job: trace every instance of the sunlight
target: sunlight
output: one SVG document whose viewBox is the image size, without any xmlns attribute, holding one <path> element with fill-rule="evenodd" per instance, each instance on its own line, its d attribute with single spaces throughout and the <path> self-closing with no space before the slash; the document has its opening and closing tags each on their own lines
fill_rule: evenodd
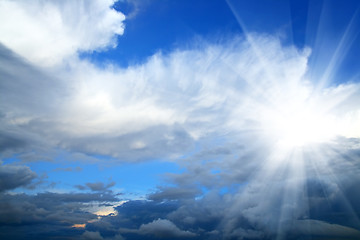
<svg viewBox="0 0 360 240">
<path fill-rule="evenodd" d="M 284 113 L 276 118 L 275 125 L 278 131 L 279 143 L 281 146 L 288 147 L 300 147 L 311 143 L 324 142 L 329 140 L 335 136 L 335 127 L 332 122 L 330 117 L 303 108 L 301 109 L 292 110 L 290 106 L 289 105 L 289 110 Z"/>
<path fill-rule="evenodd" d="M 285 103 L 279 104 L 269 111 L 268 110 L 264 117 L 263 124 L 266 132 L 268 132 L 271 137 L 279 147 L 286 149 L 290 149 L 298 147 L 302 147 L 314 143 L 324 143 L 329 141 L 337 135 L 337 129 L 336 118 L 328 113 L 323 113 L 324 108 L 319 103 L 312 101 L 313 102 L 305 101 L 298 101 L 295 103 L 292 101 L 285 101 Z"/>
</svg>

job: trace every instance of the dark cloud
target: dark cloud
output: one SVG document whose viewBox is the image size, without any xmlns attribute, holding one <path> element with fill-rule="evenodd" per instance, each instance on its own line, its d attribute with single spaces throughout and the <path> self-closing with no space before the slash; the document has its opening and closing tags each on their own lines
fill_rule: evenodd
<svg viewBox="0 0 360 240">
<path fill-rule="evenodd" d="M 109 189 L 109 188 L 114 186 L 116 183 L 113 181 L 109 183 L 105 185 L 105 184 L 101 182 L 91 183 L 86 183 L 86 186 L 91 189 L 89 190 L 96 191 L 105 191 Z"/>
<path fill-rule="evenodd" d="M 175 224 L 168 220 L 164 219 L 158 219 L 149 223 L 141 225 L 138 231 L 139 234 L 144 235 L 152 235 L 158 238 L 189 238 L 194 237 L 197 235 L 193 233 L 188 231 L 183 231 L 178 228 Z"/>
<path fill-rule="evenodd" d="M 84 190 L 88 189 L 92 191 L 99 192 L 103 192 L 110 191 L 109 188 L 114 187 L 116 183 L 113 181 L 110 182 L 106 184 L 102 182 L 87 183 L 84 185 L 75 185 L 76 188 L 80 190 Z"/>
<path fill-rule="evenodd" d="M 85 230 L 72 227 L 75 224 L 84 224 L 91 220 L 95 220 L 99 217 L 87 210 L 89 207 L 119 201 L 114 195 L 105 193 L 53 193 L 47 192 L 45 193 L 39 193 L 35 195 L 19 194 L 12 195 L 8 194 L 4 194 L 0 195 L 0 235 L 1 239 L 59 239 L 70 239 L 79 238 Z"/>
<path fill-rule="evenodd" d="M 37 174 L 33 172 L 30 168 L 26 166 L 14 165 L 0 165 L 0 192 L 17 188 L 18 187 L 29 185 L 37 176 Z"/>
<path fill-rule="evenodd" d="M 12 117 L 16 116 L 20 117 L 31 113 L 32 117 L 35 114 L 41 114 L 42 111 L 51 112 L 55 109 L 52 109 L 53 104 L 60 104 L 56 99 L 56 97 L 63 96 L 65 89 L 59 80 L 51 76 L 39 68 L 35 67 L 0 43 L 0 71 L 2 78 L 0 85 L 1 98 L 2 100 L 0 104 L 1 110 L 4 111 L 5 117 L 9 117 L 6 115 L 7 111 L 12 113 Z M 62 92 L 59 92 L 60 88 Z M 2 101 L 6 99 L 6 102 Z"/>
<path fill-rule="evenodd" d="M 174 239 L 175 235 L 170 236 L 169 229 L 180 234 L 186 232 L 194 239 L 332 239 L 358 239 L 360 232 L 360 223 L 359 219 L 360 199 L 357 189 L 360 180 L 358 170 L 358 150 L 325 145 L 319 148 L 324 155 L 319 155 L 315 152 L 305 150 L 301 158 L 291 157 L 274 161 L 263 161 L 263 167 L 256 168 L 246 177 L 241 171 L 238 184 L 233 186 L 239 168 L 243 168 L 243 163 L 251 159 L 251 152 L 244 153 L 236 161 L 224 163 L 223 168 L 220 163 L 203 162 L 201 166 L 192 165 L 184 173 L 166 176 L 176 186 L 163 186 L 147 197 L 152 201 L 130 201 L 116 208 L 118 214 L 104 217 L 99 222 L 88 224 L 87 229 L 94 232 L 99 231 L 102 236 L 110 237 L 120 233 L 124 238 L 133 239 Z M 201 192 L 199 187 L 214 181 L 214 186 L 207 185 Z M 220 170 L 217 172 L 208 171 L 216 166 Z M 252 156 L 265 156 L 255 151 Z M 230 165 L 235 171 L 226 173 Z"/>
<path fill-rule="evenodd" d="M 326 222 L 315 220 L 299 220 L 294 223 L 294 228 L 290 231 L 289 236 L 293 235 L 297 235 L 314 236 L 315 239 L 323 239 L 327 238 L 336 239 L 351 239 L 355 240 L 360 238 L 360 230 L 340 225 L 336 224 L 331 224 Z"/>
<path fill-rule="evenodd" d="M 354 148 L 332 148 L 324 145 L 325 158 L 321 158 L 314 152 L 303 152 L 304 161 L 295 158 L 290 161 L 285 160 L 281 162 L 263 161 L 263 168 L 259 168 L 246 178 L 242 171 L 238 172 L 251 157 L 251 151 L 241 155 L 232 162 L 221 165 L 220 162 L 205 161 L 198 165 L 191 165 L 182 173 L 174 175 L 166 175 L 169 180 L 177 185 L 161 186 L 149 196 L 147 201 L 137 201 L 131 200 L 115 208 L 118 214 L 112 214 L 95 221 L 97 216 L 85 210 L 88 205 L 107 206 L 119 200 L 109 189 L 115 182 L 104 183 L 98 182 L 77 185 L 79 189 L 95 191 L 88 193 L 41 193 L 31 196 L 25 194 L 11 195 L 1 194 L 0 225 L 4 239 L 21 239 L 20 235 L 7 235 L 3 232 L 16 232 L 15 229 L 36 234 L 43 234 L 43 239 L 52 236 L 101 239 L 140 239 L 144 240 L 184 238 L 199 239 L 297 239 L 359 239 L 360 226 L 359 218 L 360 198 L 357 189 L 360 180 L 358 172 L 358 151 Z M 86 223 L 85 229 L 72 229 L 71 225 Z M 252 156 L 263 156 L 255 151 Z M 238 179 L 237 185 L 233 187 L 234 179 Z M 27 228 L 29 224 L 35 225 L 32 229 Z M 307 176 L 301 173 L 306 170 Z M 43 230 L 46 225 L 48 232 Z M 233 172 L 228 171 L 233 168 Z"/>
<path fill-rule="evenodd" d="M 103 240 L 103 238 L 100 234 L 99 232 L 92 232 L 86 231 L 82 234 L 81 238 L 82 236 L 82 239 L 87 240 Z"/>
<path fill-rule="evenodd" d="M 14 150 L 21 149 L 25 147 L 26 143 L 24 140 L 8 134 L 0 133 L 0 152 L 3 152 L 7 150 Z"/>
</svg>

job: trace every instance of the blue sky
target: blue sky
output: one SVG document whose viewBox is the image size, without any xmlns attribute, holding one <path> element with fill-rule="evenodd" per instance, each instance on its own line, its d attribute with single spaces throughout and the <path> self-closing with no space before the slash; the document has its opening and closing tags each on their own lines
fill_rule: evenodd
<svg viewBox="0 0 360 240">
<path fill-rule="evenodd" d="M 360 239 L 360 196 L 357 190 L 360 180 L 360 60 L 360 2 L 356 0 L 339 1 L 333 0 L 258 0 L 254 1 L 236 0 L 142 0 L 42 1 L 2 0 L 0 7 L 0 239 L 157 239 Z"/>
</svg>

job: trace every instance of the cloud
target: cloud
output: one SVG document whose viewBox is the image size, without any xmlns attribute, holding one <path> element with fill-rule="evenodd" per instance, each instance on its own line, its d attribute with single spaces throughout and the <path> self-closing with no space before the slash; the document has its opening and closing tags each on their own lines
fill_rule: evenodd
<svg viewBox="0 0 360 240">
<path fill-rule="evenodd" d="M 84 190 L 88 188 L 89 189 L 92 191 L 100 192 L 104 192 L 109 191 L 109 188 L 114 187 L 116 183 L 113 181 L 109 182 L 111 183 L 105 184 L 102 182 L 86 183 L 85 186 L 81 185 L 74 186 L 80 190 Z"/>
<path fill-rule="evenodd" d="M 26 2 L 2 1 L 0 7 L 0 29 L 5 34 L 0 36 L 0 75 L 4 76 L 0 82 L 0 149 L 3 157 L 16 155 L 24 161 L 52 159 L 60 153 L 67 153 L 70 157 L 79 156 L 86 161 L 100 155 L 105 157 L 97 160 L 113 163 L 134 162 L 158 159 L 175 162 L 185 170 L 181 173 L 165 175 L 167 183 L 148 195 L 148 201 L 130 201 L 116 208 L 117 214 L 106 215 L 94 222 L 97 216 L 85 209 L 92 204 L 106 204 L 120 201 L 109 189 L 116 183 L 89 182 L 84 185 L 75 185 L 80 190 L 91 190 L 91 193 L 39 193 L 33 196 L 22 194 L 1 196 L 1 234 L 14 233 L 14 225 L 28 233 L 30 224 L 37 223 L 32 231 L 35 235 L 47 229 L 54 234 L 67 234 L 78 237 L 144 239 L 186 237 L 197 239 L 274 239 L 280 233 L 287 239 L 327 235 L 322 232 L 327 231 L 341 237 L 357 237 L 360 196 L 355 189 L 359 182 L 359 128 L 360 84 L 347 82 L 319 89 L 307 74 L 310 51 L 282 45 L 281 41 L 274 36 L 252 34 L 250 42 L 238 36 L 223 42 L 203 42 L 185 49 L 177 49 L 166 54 L 159 52 L 145 61 L 125 68 L 109 65 L 100 68 L 89 62 L 75 58 L 66 59 L 80 51 L 98 50 L 113 44 L 113 37 L 123 31 L 123 16 L 108 7 L 113 3 L 97 8 L 98 2 L 43 2 L 37 1 L 32 5 Z M 290 125 L 290 129 L 305 129 L 299 127 L 304 121 L 311 124 L 304 132 L 311 133 L 325 128 L 336 136 L 325 143 L 316 143 L 310 148 L 281 148 L 278 144 L 282 138 L 300 140 L 302 131 L 282 131 L 283 122 Z M 36 176 L 29 168 L 2 164 L 0 171 L 3 179 L 2 190 L 8 190 L 27 185 Z M 38 30 L 26 43 L 8 40 L 18 31 L 21 37 L 30 35 L 24 28 Z M 6 25 L 13 16 L 28 20 L 24 26 L 6 30 Z M 307 111 L 320 118 L 314 128 L 308 119 Z M 63 15 L 63 9 L 74 9 L 70 19 Z M 68 229 L 75 224 L 87 224 L 85 229 Z M 64 61 L 55 68 L 45 67 L 44 61 L 51 65 Z M 53 47 L 58 38 L 63 40 L 57 49 Z M 60 35 L 51 35 L 53 27 Z M 308 224 L 315 226 L 311 231 L 306 228 Z M 25 61 L 21 56 L 28 58 L 32 63 Z M 304 105 L 311 109 L 302 109 Z"/>
<path fill-rule="evenodd" d="M 142 224 L 139 229 L 139 233 L 143 235 L 153 235 L 158 238 L 187 238 L 196 236 L 197 235 L 193 233 L 188 231 L 183 231 L 178 228 L 175 224 L 168 220 L 164 219 L 157 219 L 150 223 L 146 224 Z"/>
<path fill-rule="evenodd" d="M 37 176 L 37 174 L 30 169 L 30 168 L 26 166 L 12 165 L 2 165 L 4 164 L 0 165 L 0 192 L 14 189 L 18 187 L 29 185 Z"/>
<path fill-rule="evenodd" d="M 10 137 L 8 134 L 4 134 L 0 133 L 0 152 L 2 152 L 10 149 L 14 149 L 14 150 L 23 148 L 25 145 L 25 141 L 23 141 L 23 140 L 10 135 Z"/>
<path fill-rule="evenodd" d="M 287 239 L 297 239 L 301 237 L 316 237 L 323 238 L 335 236 L 339 239 L 357 239 L 359 234 L 356 212 L 359 208 L 360 197 L 356 190 L 359 177 L 357 162 L 359 152 L 352 153 L 353 149 L 344 148 L 338 154 L 328 155 L 326 160 L 333 167 L 332 175 L 325 174 L 327 169 L 318 164 L 316 172 L 313 168 L 311 157 L 307 156 L 307 178 L 294 174 L 302 169 L 289 167 L 289 164 L 279 164 L 273 175 L 260 169 L 238 185 L 223 191 L 222 186 L 233 184 L 233 178 L 227 178 L 219 172 L 198 175 L 197 171 L 190 170 L 181 177 L 201 180 L 205 183 L 214 178 L 223 184 L 216 184 L 200 195 L 186 193 L 190 186 L 195 189 L 199 181 L 188 182 L 171 187 L 161 187 L 152 196 L 161 195 L 152 201 L 129 201 L 115 208 L 117 214 L 106 215 L 95 221 L 98 216 L 88 211 L 89 204 L 101 205 L 120 201 L 110 192 L 78 193 L 39 193 L 33 196 L 24 194 L 11 195 L 5 194 L 1 195 L 0 224 L 2 236 L 15 238 L 22 232 L 29 232 L 28 223 L 36 224 L 31 231 L 45 237 L 56 236 L 89 237 L 101 237 L 105 239 L 149 239 L 160 238 L 167 239 L 191 237 L 193 239 L 231 239 L 235 238 L 254 239 L 272 239 L 281 234 Z M 69 229 L 73 224 L 86 224 L 85 229 Z M 353 156 L 345 162 L 339 160 L 339 156 Z M 241 168 L 243 161 L 237 161 L 237 168 Z M 10 235 L 16 225 L 17 235 Z M 202 166 L 207 169 L 210 162 Z M 94 184 L 103 187 L 107 184 Z M 179 176 L 175 176 L 179 184 Z M 318 159 L 320 164 L 324 159 Z M 264 163 L 266 169 L 269 163 Z M 336 176 L 336 182 L 331 176 Z"/>
<path fill-rule="evenodd" d="M 100 234 L 99 232 L 92 232 L 86 231 L 82 234 L 82 238 L 84 239 L 93 240 L 102 240 L 104 239 Z"/>
<path fill-rule="evenodd" d="M 134 65 L 124 68 L 108 65 L 101 69 L 86 61 L 74 60 L 67 65 L 54 69 L 36 67 L 23 61 L 13 53 L 4 47 L 1 61 L 4 65 L 0 70 L 5 77 L 2 82 L 1 95 L 8 100 L 0 104 L 2 114 L 3 132 L 19 144 L 7 148 L 9 154 L 30 148 L 43 158 L 51 158 L 53 148 L 85 155 L 105 155 L 120 161 L 136 162 L 151 159 L 174 159 L 191 150 L 199 143 L 209 157 L 222 156 L 232 162 L 235 155 L 242 155 L 241 145 L 267 144 L 283 137 L 276 129 L 283 125 L 278 116 L 291 115 L 288 110 L 293 109 L 302 101 L 309 101 L 314 108 L 313 112 L 320 112 L 326 104 L 330 121 L 335 126 L 345 126 L 344 129 L 334 128 L 336 134 L 352 137 L 359 136 L 356 126 L 358 119 L 359 85 L 354 83 L 345 84 L 326 89 L 313 97 L 309 95 L 315 88 L 306 78 L 307 62 L 310 51 L 282 46 L 280 40 L 274 37 L 265 35 L 253 35 L 251 44 L 245 40 L 236 36 L 229 40 L 215 44 L 203 41 L 200 47 L 174 50 L 168 54 L 157 53 L 142 64 Z M 224 135 L 224 144 L 219 147 L 220 151 L 214 152 L 214 144 L 210 141 Z M 234 145 L 237 143 L 237 151 L 225 145 Z M 274 109 L 268 107 L 269 100 L 275 105 Z M 203 157 L 197 152 L 198 158 L 206 157 L 203 150 Z"/>
<path fill-rule="evenodd" d="M 26 158 L 25 153 L 37 150 L 36 155 L 52 155 L 51 148 L 83 156 L 104 155 L 113 163 L 144 161 L 154 159 L 175 161 L 185 170 L 180 173 L 165 175 L 166 182 L 171 185 L 162 186 L 147 196 L 149 201 L 130 201 L 116 208 L 117 214 L 102 217 L 100 221 L 86 224 L 86 231 L 98 233 L 104 238 L 120 235 L 130 239 L 153 239 L 152 229 L 161 227 L 194 234 L 193 239 L 220 239 L 243 238 L 253 239 L 274 238 L 279 232 L 295 240 L 302 235 L 316 235 L 316 232 L 294 232 L 292 228 L 305 219 L 356 229 L 357 220 L 353 210 L 358 210 L 360 199 L 354 188 L 359 181 L 359 148 L 357 128 L 352 128 L 358 120 L 359 84 L 349 83 L 327 88 L 313 95 L 314 87 L 306 78 L 308 52 L 282 46 L 278 39 L 267 36 L 254 36 L 254 41 L 258 46 L 257 51 L 243 39 L 234 37 L 228 44 L 204 43 L 201 48 L 178 50 L 168 54 L 158 53 L 143 63 L 123 69 L 115 66 L 110 66 L 100 69 L 88 62 L 82 61 L 70 63 L 66 69 L 39 69 L 26 63 L 4 48 L 3 63 L 19 66 L 18 71 L 8 68 L 1 70 L 8 76 L 2 84 L 7 90 L 1 90 L 4 97 L 23 90 L 26 101 L 13 97 L 8 101 L 14 111 L 2 104 L 2 128 L 5 135 L 24 143 L 6 146 L 7 154 L 22 152 L 19 158 Z M 313 145 L 318 151 L 305 148 L 301 151 L 277 151 L 276 142 L 279 137 L 272 129 L 273 123 L 289 109 L 295 109 L 305 98 L 317 112 L 325 112 L 346 129 L 336 129 L 339 136 L 326 143 L 318 143 Z M 56 195 L 48 193 L 42 197 L 56 196 L 64 202 L 83 205 L 88 198 L 100 201 L 115 201 L 108 190 L 112 183 L 91 182 L 84 185 L 77 185 L 77 189 L 95 191 L 89 195 Z M 37 85 L 50 79 L 56 86 L 45 84 L 43 91 L 49 95 L 42 96 L 36 89 L 26 92 L 22 86 L 30 76 L 36 76 L 31 81 Z M 319 228 L 327 228 L 327 224 L 321 224 Z M 103 199 L 95 194 L 105 194 Z M 276 108 L 269 107 L 269 100 Z M 60 108 L 53 109 L 54 104 Z M 47 78 L 54 75 L 58 78 Z"/>
<path fill-rule="evenodd" d="M 136 17 L 143 12 L 146 8 L 151 2 L 150 0 L 123 0 L 116 2 L 115 6 L 118 5 L 120 9 L 125 9 L 126 11 L 126 17 L 127 19 L 131 19 Z"/>
<path fill-rule="evenodd" d="M 12 127 L 20 135 L 35 139 L 41 144 L 52 144 L 65 150 L 90 154 L 110 155 L 115 158 L 127 161 L 135 161 L 152 158 L 172 158 L 188 150 L 198 140 L 204 137 L 242 129 L 241 124 L 250 121 L 244 118 L 255 118 L 253 110 L 243 105 L 245 99 L 251 98 L 249 91 L 252 87 L 250 82 L 265 77 L 261 67 L 255 63 L 251 68 L 247 68 L 255 54 L 241 39 L 235 39 L 227 46 L 204 43 L 204 48 L 191 50 L 176 51 L 168 55 L 157 54 L 142 65 L 129 67 L 128 69 L 114 68 L 99 69 L 87 62 L 79 62 L 65 69 L 41 71 L 14 57 L 8 52 L 3 61 L 8 62 L 8 58 L 22 68 L 18 69 L 7 68 L 2 70 L 6 73 L 4 96 L 13 96 L 9 104 L 2 108 L 4 124 Z M 291 49 L 283 49 L 276 45 L 277 50 L 285 52 L 294 64 L 280 67 L 275 64 L 272 71 L 278 74 L 284 69 L 291 69 L 301 77 L 306 68 L 306 55 Z M 29 89 L 38 85 L 43 87 L 26 92 L 23 87 L 30 84 Z M 14 97 L 20 92 L 24 92 L 23 100 Z M 275 56 L 273 62 L 285 60 Z M 271 45 L 278 42 L 274 39 L 270 39 Z M 48 75 L 58 77 L 50 80 Z M 30 80 L 25 80 L 30 76 L 35 76 Z M 16 112 L 9 110 L 10 105 Z M 27 99 L 24 105 L 20 104 Z M 259 36 L 259 41 L 263 41 Z"/>
<path fill-rule="evenodd" d="M 101 182 L 91 183 L 86 183 L 86 187 L 87 186 L 93 191 L 104 191 L 113 186 L 116 184 L 113 180 L 112 182 L 111 182 L 106 185 L 105 184 Z"/>
<path fill-rule="evenodd" d="M 66 168 L 57 168 L 52 171 L 57 172 L 78 172 L 82 171 L 82 168 L 81 167 L 77 167 L 71 168 L 73 167 L 68 167 Z"/>
<path fill-rule="evenodd" d="M 3 193 L 0 197 L 0 227 L 1 231 L 0 236 L 4 239 L 21 239 L 25 238 L 44 239 L 49 239 L 49 237 L 72 238 L 79 238 L 84 232 L 84 230 L 71 227 L 76 224 L 86 224 L 92 220 L 96 220 L 99 216 L 89 211 L 90 207 L 108 203 L 117 202 L 120 200 L 110 193 L 54 193 L 46 192 L 44 193 L 39 193 L 35 195 L 19 194 L 12 195 Z"/>
<path fill-rule="evenodd" d="M 116 46 L 116 35 L 121 35 L 124 31 L 124 27 L 123 23 L 125 16 L 111 8 L 114 2 L 113 0 L 99 1 L 42 1 L 38 0 L 30 2 L 20 0 L 18 1 L 1 1 L 0 6 L 0 22 L 1 42 L 22 56 L 35 63 L 47 66 L 60 63 L 65 58 L 73 56 L 79 51 L 91 51 Z"/>
<path fill-rule="evenodd" d="M 264 161 L 262 168 L 254 169 L 244 179 L 244 173 L 230 170 L 242 169 L 243 161 L 254 159 L 267 155 L 253 155 L 246 158 L 241 157 L 229 165 L 224 163 L 222 170 L 218 162 L 217 168 L 221 171 L 207 174 L 203 174 L 194 169 L 189 168 L 187 172 L 176 175 L 168 175 L 170 182 L 172 177 L 174 182 L 179 184 L 171 187 L 161 187 L 147 198 L 153 201 L 129 201 L 115 209 L 119 214 L 102 218 L 98 223 L 88 225 L 92 231 L 119 233 L 123 236 L 133 239 L 152 239 L 151 230 L 159 228 L 173 224 L 179 229 L 193 233 L 193 239 L 272 239 L 281 236 L 287 239 L 299 239 L 300 237 L 327 238 L 336 236 L 337 239 L 357 239 L 359 232 L 359 221 L 357 215 L 360 199 L 356 187 L 360 180 L 358 161 L 359 152 L 344 148 L 333 152 L 331 147 L 325 145 L 318 148 L 329 150 L 322 158 L 312 151 L 304 151 L 303 156 L 305 161 L 302 167 L 299 159 L 293 158 L 291 162 L 281 162 Z M 200 194 L 188 194 L 189 189 L 198 187 L 199 183 L 212 183 Z M 202 163 L 202 168 L 211 170 L 212 162 Z M 164 239 L 171 239 L 175 236 L 164 236 Z M 300 173 L 306 169 L 306 176 Z M 239 184 L 234 184 L 236 178 Z M 222 173 L 229 170 L 228 174 Z M 330 171 L 328 166 L 332 166 Z M 240 173 L 240 177 L 235 176 Z M 121 226 L 120 230 L 116 229 Z"/>
<path fill-rule="evenodd" d="M 202 192 L 198 189 L 191 187 L 187 188 L 171 187 L 159 187 L 159 191 L 151 194 L 148 197 L 148 199 L 156 201 L 169 200 L 177 200 L 185 198 L 194 198 Z"/>
<path fill-rule="evenodd" d="M 299 233 L 299 232 L 304 235 L 310 235 L 319 237 L 323 238 L 328 237 L 328 238 L 347 239 L 356 239 L 360 237 L 360 231 L 356 229 L 343 226 L 335 224 L 328 224 L 330 223 L 314 220 L 300 220 L 296 223 L 296 227 L 297 228 L 292 231 L 295 232 Z"/>
</svg>

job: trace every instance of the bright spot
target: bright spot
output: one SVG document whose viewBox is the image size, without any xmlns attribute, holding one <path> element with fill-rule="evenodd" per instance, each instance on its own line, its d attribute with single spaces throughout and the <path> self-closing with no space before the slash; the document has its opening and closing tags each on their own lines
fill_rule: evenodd
<svg viewBox="0 0 360 240">
<path fill-rule="evenodd" d="M 279 144 L 283 146 L 293 147 L 302 146 L 312 143 L 326 142 L 335 136 L 335 127 L 332 122 L 331 117 L 320 114 L 315 112 L 309 111 L 306 109 L 295 109 L 292 111 L 279 116 L 275 125 L 278 131 Z"/>
<path fill-rule="evenodd" d="M 110 207 L 103 207 L 99 210 L 93 213 L 99 216 L 106 216 L 111 214 L 116 215 L 117 215 L 117 212 L 115 211 L 113 206 L 108 206 Z"/>
<path fill-rule="evenodd" d="M 324 143 L 329 141 L 335 137 L 338 133 L 338 127 L 340 123 L 338 122 L 336 117 L 327 112 L 324 112 L 325 107 L 320 104 L 313 101 L 296 101 L 296 103 L 290 101 L 286 102 L 272 107 L 270 110 L 266 111 L 263 122 L 266 132 L 270 135 L 270 139 L 276 143 L 279 147 L 287 149 L 306 146 L 315 143 Z"/>
<path fill-rule="evenodd" d="M 89 206 L 87 210 L 99 216 L 99 217 L 106 216 L 110 214 L 113 215 L 117 215 L 117 211 L 114 209 L 119 206 L 120 206 L 128 201 L 123 200 L 125 201 L 121 201 L 117 202 L 104 206 L 100 206 L 92 205 L 94 206 Z"/>
<path fill-rule="evenodd" d="M 75 224 L 70 227 L 77 228 L 85 228 L 86 224 Z"/>
</svg>

